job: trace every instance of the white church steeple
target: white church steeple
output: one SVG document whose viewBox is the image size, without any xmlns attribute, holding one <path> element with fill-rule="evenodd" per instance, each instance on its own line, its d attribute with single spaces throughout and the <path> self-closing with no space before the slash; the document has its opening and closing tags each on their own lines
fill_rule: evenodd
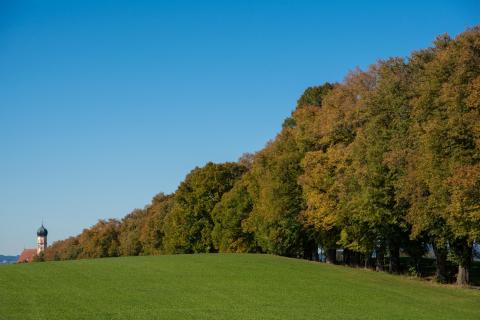
<svg viewBox="0 0 480 320">
<path fill-rule="evenodd" d="M 42 252 L 44 252 L 46 247 L 47 247 L 47 237 L 48 233 L 47 229 L 43 226 L 43 222 L 41 226 L 37 231 L 37 255 L 38 255 Z"/>
</svg>

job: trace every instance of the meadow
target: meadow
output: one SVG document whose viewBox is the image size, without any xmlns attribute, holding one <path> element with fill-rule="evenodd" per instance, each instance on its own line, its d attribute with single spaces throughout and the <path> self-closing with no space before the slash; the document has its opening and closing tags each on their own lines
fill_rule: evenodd
<svg viewBox="0 0 480 320">
<path fill-rule="evenodd" d="M 268 255 L 240 254 L 200 254 L 146 257 L 128 257 L 9 265 L 0 267 L 0 319 L 342 319 L 480 319 L 480 291 L 475 289 L 464 289 L 360 269 L 356 269 Z"/>
</svg>

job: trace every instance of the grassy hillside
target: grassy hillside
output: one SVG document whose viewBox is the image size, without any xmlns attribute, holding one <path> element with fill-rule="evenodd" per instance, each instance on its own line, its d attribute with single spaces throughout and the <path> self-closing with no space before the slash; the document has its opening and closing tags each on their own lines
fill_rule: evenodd
<svg viewBox="0 0 480 320">
<path fill-rule="evenodd" d="M 480 319 L 480 291 L 441 286 L 396 276 L 267 255 L 183 255 L 152 257 L 134 257 L 0 266 L 0 319 L 436 319 Z"/>
</svg>

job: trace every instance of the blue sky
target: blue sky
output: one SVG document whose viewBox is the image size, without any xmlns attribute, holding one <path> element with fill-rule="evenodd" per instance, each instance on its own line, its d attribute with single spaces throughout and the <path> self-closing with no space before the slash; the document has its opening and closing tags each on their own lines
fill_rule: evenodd
<svg viewBox="0 0 480 320">
<path fill-rule="evenodd" d="M 189 171 L 208 162 L 234 161 L 243 153 L 258 150 L 279 131 L 283 119 L 289 115 L 300 95 L 306 87 L 329 81 L 341 81 L 347 72 L 358 66 L 363 68 L 381 58 L 407 55 L 413 50 L 429 46 L 436 36 L 445 32 L 454 35 L 480 22 L 480 6 L 477 1 L 404 1 L 400 2 L 296 1 L 4 1 L 0 6 L 0 254 L 17 254 L 25 247 L 34 247 L 36 229 L 43 218 L 49 230 L 49 242 L 77 234 L 101 218 L 122 217 L 133 209 L 145 206 L 157 192 L 173 192 Z"/>
</svg>

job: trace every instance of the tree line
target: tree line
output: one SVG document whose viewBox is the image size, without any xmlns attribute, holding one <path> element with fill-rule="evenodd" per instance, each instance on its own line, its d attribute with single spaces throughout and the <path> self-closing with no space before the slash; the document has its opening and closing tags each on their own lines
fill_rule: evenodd
<svg viewBox="0 0 480 320">
<path fill-rule="evenodd" d="M 45 260 L 60 260 L 119 256 L 214 252 L 260 252 L 315 260 L 319 259 L 318 247 L 322 247 L 327 262 L 337 263 L 337 250 L 343 248 L 342 263 L 396 273 L 401 272 L 401 256 L 408 256 L 409 265 L 419 275 L 423 274 L 421 259 L 431 249 L 435 256 L 436 280 L 446 282 L 452 278 L 448 266 L 453 264 L 457 267 L 456 280 L 459 285 L 468 284 L 474 243 L 480 239 L 480 26 L 464 31 L 454 39 L 446 35 L 438 36 L 432 47 L 414 52 L 407 58 L 394 58 L 378 61 L 367 69 L 350 72 L 341 83 L 328 83 L 306 89 L 291 116 L 284 121 L 280 133 L 259 152 L 242 156 L 238 162 L 216 164 L 212 163 L 193 169 L 172 195 L 159 194 L 143 209 L 137 209 L 120 220 L 101 220 L 77 236 L 53 243 L 45 252 Z"/>
</svg>

